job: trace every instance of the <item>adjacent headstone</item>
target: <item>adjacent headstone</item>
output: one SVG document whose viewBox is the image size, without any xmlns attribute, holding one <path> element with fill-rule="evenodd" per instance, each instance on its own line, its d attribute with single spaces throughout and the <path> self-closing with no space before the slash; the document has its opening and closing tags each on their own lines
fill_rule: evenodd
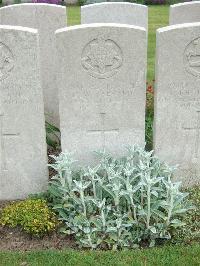
<svg viewBox="0 0 200 266">
<path fill-rule="evenodd" d="M 195 1 L 193 2 L 188 2 L 172 5 L 170 6 L 170 10 L 169 23 L 170 25 L 195 22 L 200 22 L 200 1 Z"/>
<path fill-rule="evenodd" d="M 88 5 L 81 7 L 81 23 L 83 24 L 96 23 L 115 23 L 128 24 L 143 27 L 148 30 L 148 10 L 147 6 L 141 5 L 140 4 L 126 3 L 120 2 L 122 3 L 117 3 L 111 2 L 113 3 L 101 3 Z"/>
<path fill-rule="evenodd" d="M 92 4 L 100 3 L 111 2 L 125 2 L 127 1 L 117 0 L 105 0 L 107 1 L 101 0 L 86 0 L 85 3 L 85 5 Z"/>
<path fill-rule="evenodd" d="M 62 150 L 73 152 L 75 157 L 84 165 L 94 163 L 95 155 L 91 152 L 99 150 L 106 150 L 116 155 L 121 155 L 126 145 L 139 144 L 144 144 L 145 118 L 145 89 L 147 34 L 144 28 L 137 27 L 118 24 L 95 24 L 91 25 L 84 25 L 61 29 L 56 32 L 57 42 L 59 69 L 58 78 L 61 133 Z"/>
<path fill-rule="evenodd" d="M 7 26 L 0 26 L 0 200 L 20 199 L 25 197 L 32 193 L 40 192 L 46 189 L 48 180 L 47 169 L 44 116 L 44 110 L 41 83 L 40 85 L 39 61 L 38 54 L 39 56 L 38 34 L 36 30 L 21 27 Z"/>
<path fill-rule="evenodd" d="M 157 31 L 157 45 L 156 80 L 155 115 L 154 120 L 155 124 L 154 135 L 155 152 L 160 158 L 173 165 L 179 164 L 179 170 L 177 170 L 175 176 L 177 180 L 182 180 L 185 185 L 191 185 L 199 183 L 200 179 L 200 23 L 191 23 L 172 26 L 162 28 Z"/>
<path fill-rule="evenodd" d="M 9 25 L 22 26 L 27 27 L 34 28 L 38 29 L 40 38 L 40 48 L 41 70 L 42 85 L 44 93 L 44 99 L 46 119 L 57 126 L 59 125 L 58 102 L 58 91 L 56 85 L 56 76 L 57 66 L 55 63 L 56 60 L 55 55 L 55 37 L 54 33 L 56 29 L 66 26 L 66 8 L 61 6 L 46 4 L 21 4 L 0 8 L 0 24 Z"/>
</svg>

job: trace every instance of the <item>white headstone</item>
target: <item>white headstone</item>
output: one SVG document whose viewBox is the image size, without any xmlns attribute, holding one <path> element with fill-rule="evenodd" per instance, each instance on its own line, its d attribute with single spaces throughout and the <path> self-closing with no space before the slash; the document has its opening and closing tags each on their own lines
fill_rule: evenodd
<svg viewBox="0 0 200 266">
<path fill-rule="evenodd" d="M 147 6 L 138 4 L 130 3 L 126 3 L 122 2 L 118 3 L 114 2 L 107 2 L 105 3 L 100 3 L 88 5 L 81 7 L 81 23 L 83 24 L 96 23 L 115 23 L 128 24 L 143 27 L 148 30 L 148 10 Z"/>
<path fill-rule="evenodd" d="M 200 1 L 195 1 L 193 2 L 188 2 L 172 5 L 170 6 L 170 10 L 169 23 L 170 25 L 195 22 L 200 22 Z"/>
<path fill-rule="evenodd" d="M 58 79 L 61 131 L 62 150 L 76 153 L 74 157 L 84 164 L 90 164 L 94 161 L 95 155 L 91 152 L 105 149 L 116 155 L 121 155 L 126 145 L 131 145 L 135 143 L 140 144 L 144 144 L 145 116 L 145 88 L 146 66 L 146 57 L 147 37 L 145 29 L 143 28 L 118 24 L 92 24 L 61 29 L 56 32 L 57 38 L 57 43 L 59 67 Z"/>
<path fill-rule="evenodd" d="M 45 111 L 47 121 L 59 126 L 58 101 L 58 90 L 56 86 L 56 76 L 57 66 L 55 63 L 56 60 L 55 55 L 55 37 L 54 32 L 58 29 L 66 26 L 66 8 L 57 5 L 45 4 L 20 4 L 6 7 L 0 8 L 0 23 L 6 25 L 11 25 L 28 27 L 38 29 L 40 37 L 40 48 L 41 70 L 42 85 L 44 93 L 44 97 Z"/>
<path fill-rule="evenodd" d="M 185 185 L 190 185 L 197 184 L 200 180 L 200 23 L 191 23 L 172 26 L 162 28 L 157 31 L 157 45 L 156 80 L 155 115 L 154 119 L 155 125 L 154 134 L 155 153 L 163 160 L 173 165 L 179 164 L 179 169 L 175 175 L 176 179 L 182 180 Z"/>
<path fill-rule="evenodd" d="M 0 200 L 17 199 L 26 197 L 31 193 L 41 192 L 46 188 L 48 179 L 47 170 L 47 161 L 45 137 L 44 114 L 44 109 L 38 61 L 39 48 L 38 41 L 38 34 L 36 30 L 21 27 L 7 26 L 0 26 Z"/>
</svg>

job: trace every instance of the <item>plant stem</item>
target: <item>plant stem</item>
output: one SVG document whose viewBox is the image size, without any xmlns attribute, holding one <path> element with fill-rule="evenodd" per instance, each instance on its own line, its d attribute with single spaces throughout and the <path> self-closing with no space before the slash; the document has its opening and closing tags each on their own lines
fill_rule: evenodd
<svg viewBox="0 0 200 266">
<path fill-rule="evenodd" d="M 148 184 L 147 193 L 147 229 L 149 229 L 150 219 L 151 215 L 150 210 L 151 199 L 151 195 L 150 188 L 151 188 L 150 184 Z"/>
<path fill-rule="evenodd" d="M 137 220 L 136 207 L 134 203 L 131 195 L 129 195 L 130 197 L 132 207 L 133 211 L 133 216 L 135 221 L 138 222 Z"/>
<path fill-rule="evenodd" d="M 81 200 L 82 202 L 84 215 L 86 216 L 86 207 L 84 197 L 84 191 L 80 191 Z"/>
<path fill-rule="evenodd" d="M 92 179 L 92 183 L 94 196 L 95 200 L 97 198 L 96 191 L 96 186 L 95 181 L 93 176 Z"/>
<path fill-rule="evenodd" d="M 168 213 L 168 215 L 166 223 L 167 227 L 169 225 L 170 221 L 173 208 L 173 193 L 171 193 L 170 198 L 170 205 Z"/>
<path fill-rule="evenodd" d="M 91 239 L 90 232 L 88 235 L 88 240 L 91 248 L 93 251 L 93 245 Z"/>
</svg>

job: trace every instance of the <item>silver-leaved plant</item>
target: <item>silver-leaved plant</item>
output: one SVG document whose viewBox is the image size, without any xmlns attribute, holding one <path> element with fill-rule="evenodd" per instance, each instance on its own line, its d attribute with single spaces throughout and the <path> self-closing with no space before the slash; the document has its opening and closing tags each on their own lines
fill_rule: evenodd
<svg viewBox="0 0 200 266">
<path fill-rule="evenodd" d="M 52 156 L 56 163 L 49 165 L 58 172 L 49 183 L 49 191 L 53 199 L 54 208 L 65 225 L 63 232 L 69 234 L 73 234 L 79 246 L 86 247 L 93 249 L 101 248 L 116 249 L 137 247 L 144 242 L 153 247 L 157 239 L 170 239 L 170 231 L 175 228 L 182 226 L 181 218 L 191 207 L 187 205 L 185 200 L 187 193 L 180 192 L 180 183 L 171 182 L 174 169 L 161 162 L 152 152 L 148 152 L 139 146 L 128 147 L 126 156 L 122 158 L 116 159 L 104 152 L 98 154 L 100 161 L 96 167 L 92 168 L 81 169 L 78 171 L 73 170 L 74 161 L 69 153 L 61 153 L 58 157 Z"/>
</svg>

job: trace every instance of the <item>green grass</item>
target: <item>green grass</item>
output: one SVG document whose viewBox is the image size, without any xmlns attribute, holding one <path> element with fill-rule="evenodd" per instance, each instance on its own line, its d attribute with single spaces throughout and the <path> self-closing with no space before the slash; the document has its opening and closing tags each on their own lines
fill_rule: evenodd
<svg viewBox="0 0 200 266">
<path fill-rule="evenodd" d="M 147 79 L 150 83 L 154 78 L 154 70 L 155 58 L 156 38 L 156 29 L 163 27 L 168 25 L 169 9 L 169 7 L 167 6 L 150 6 L 149 9 L 149 23 L 148 42 L 148 66 Z"/>
<path fill-rule="evenodd" d="M 67 7 L 67 21 L 68 26 L 77 25 L 81 23 L 80 18 L 80 6 L 71 6 Z"/>
<path fill-rule="evenodd" d="M 155 56 L 156 36 L 156 29 L 168 25 L 169 7 L 170 6 L 150 6 L 149 9 L 149 25 L 148 46 L 148 68 L 147 79 L 150 83 L 154 78 L 154 72 Z M 70 6 L 72 7 L 68 7 L 68 25 L 75 25 L 80 24 L 80 7 L 76 6 Z"/>
<path fill-rule="evenodd" d="M 17 252 L 0 252 L 0 266 L 16 266 L 20 265 L 29 266 L 43 266 L 47 265 L 56 266 L 69 266 L 101 266 L 105 265 L 114 266 L 123 266 L 127 265 L 138 266 L 179 266 L 190 265 L 192 266 L 199 265 L 200 257 L 200 246 L 196 244 L 191 246 L 169 246 L 162 248 L 155 248 L 151 249 L 139 250 L 116 252 L 111 251 L 103 252 L 94 252 L 96 251 L 88 252 L 81 252 L 69 250 L 63 251 L 39 251 L 23 253 Z"/>
</svg>

